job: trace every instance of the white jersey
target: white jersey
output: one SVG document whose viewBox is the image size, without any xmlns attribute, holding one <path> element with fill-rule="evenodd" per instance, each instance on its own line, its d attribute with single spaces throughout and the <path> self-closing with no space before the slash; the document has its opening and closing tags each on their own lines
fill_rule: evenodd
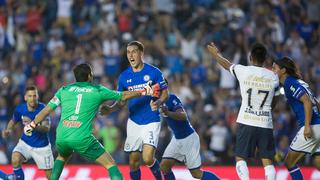
<svg viewBox="0 0 320 180">
<path fill-rule="evenodd" d="M 237 122 L 243 124 L 257 127 L 268 128 L 272 129 L 273 128 L 271 108 L 273 97 L 280 94 L 279 89 L 279 80 L 277 75 L 273 72 L 265 68 L 255 66 L 251 66 L 235 65 L 235 64 L 230 67 L 230 72 L 236 77 L 239 82 L 242 100 L 241 107 L 237 118 Z"/>
</svg>

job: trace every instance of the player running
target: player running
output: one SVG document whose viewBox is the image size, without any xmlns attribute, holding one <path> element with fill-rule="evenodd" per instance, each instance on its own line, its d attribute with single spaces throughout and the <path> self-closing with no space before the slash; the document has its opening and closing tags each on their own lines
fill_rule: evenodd
<svg viewBox="0 0 320 180">
<path fill-rule="evenodd" d="M 249 180 L 249 171 L 245 159 L 247 158 L 254 157 L 257 148 L 265 170 L 265 176 L 267 180 L 276 180 L 276 172 L 272 160 L 275 154 L 275 147 L 273 133 L 273 125 L 271 112 L 273 99 L 275 95 L 279 95 L 279 81 L 277 76 L 274 72 L 262 67 L 267 57 L 267 49 L 261 44 L 256 44 L 252 47 L 250 55 L 251 66 L 245 66 L 237 64 L 231 64 L 230 61 L 223 57 L 215 45 L 212 43 L 206 46 L 213 57 L 222 67 L 231 72 L 231 74 L 235 76 L 239 82 L 242 101 L 240 110 L 237 119 L 237 125 L 238 123 L 236 138 L 236 146 L 235 150 L 236 158 L 236 170 L 240 179 Z"/>
<path fill-rule="evenodd" d="M 11 159 L 14 172 L 13 174 L 7 175 L 0 171 L 0 178 L 6 179 L 14 177 L 18 180 L 24 180 L 24 173 L 21 167 L 22 163 L 27 161 L 32 158 L 35 162 L 40 170 L 44 170 L 46 175 L 48 179 L 50 179 L 52 167 L 53 167 L 53 157 L 51 147 L 51 145 L 49 141 L 48 134 L 50 127 L 50 119 L 48 118 L 37 126 L 32 133 L 28 134 L 23 133 L 18 143 L 14 149 L 12 155 L 12 159 Z M 17 106 L 14 112 L 13 117 L 9 122 L 6 129 L 2 131 L 3 138 L 7 138 L 11 133 L 18 123 L 22 123 L 22 125 L 26 125 L 33 121 L 37 115 L 46 105 L 38 101 L 39 97 L 37 87 L 33 86 L 28 86 L 25 91 L 24 99 L 26 102 L 21 104 Z"/>
<path fill-rule="evenodd" d="M 142 43 L 137 41 L 132 41 L 127 46 L 127 57 L 131 66 L 120 75 L 118 85 L 118 91 L 130 90 L 128 91 L 140 90 L 148 84 L 153 84 L 151 85 L 159 84 L 161 92 L 159 98 L 157 99 L 150 97 L 144 97 L 133 99 L 128 101 L 129 113 L 129 118 L 127 124 L 127 136 L 124 147 L 124 151 L 129 153 L 130 177 L 134 180 L 140 180 L 141 178 L 140 163 L 141 155 L 144 162 L 151 170 L 157 180 L 161 180 L 162 178 L 159 163 L 155 158 L 155 152 L 158 142 L 161 125 L 160 120 L 160 114 L 158 110 L 152 112 L 150 105 L 151 104 L 158 107 L 166 101 L 168 94 L 167 85 L 160 70 L 152 65 L 143 62 L 144 47 Z M 127 102 L 115 103 L 112 107 L 105 106 L 100 110 L 103 115 L 119 109 L 124 106 Z"/>
<path fill-rule="evenodd" d="M 58 90 L 55 95 L 48 104 L 29 125 L 25 126 L 24 130 L 27 132 L 31 132 L 36 126 L 39 123 L 59 106 L 61 106 L 61 118 L 57 128 L 56 145 L 58 152 L 58 156 L 55 161 L 51 179 L 54 180 L 58 180 L 65 164 L 71 156 L 73 152 L 77 152 L 82 156 L 88 159 L 93 160 L 107 169 L 112 180 L 119 180 L 123 179 L 122 175 L 116 165 L 109 153 L 105 151 L 103 147 L 93 135 L 93 120 L 100 105 L 107 100 L 114 100 L 118 101 L 122 100 L 126 100 L 144 95 L 152 95 L 152 89 L 147 87 L 139 92 L 135 91 L 129 92 L 130 91 L 119 92 L 113 91 L 106 88 L 104 86 L 92 84 L 93 74 L 90 65 L 86 64 L 81 64 L 76 66 L 73 70 L 76 82 L 72 84 L 63 87 Z"/>
<path fill-rule="evenodd" d="M 295 113 L 300 129 L 291 143 L 290 148 L 285 160 L 285 165 L 287 169 L 288 169 L 293 180 L 299 180 L 303 179 L 302 173 L 297 165 L 297 163 L 307 152 L 313 155 L 315 159 L 315 164 L 318 170 L 320 170 L 320 118 L 319 111 L 320 107 L 319 103 L 310 88 L 308 84 L 301 80 L 301 76 L 296 65 L 292 59 L 288 57 L 284 57 L 275 61 L 273 65 L 273 71 L 278 74 L 280 82 L 283 85 L 286 98 L 288 103 L 292 109 Z"/>
<path fill-rule="evenodd" d="M 205 180 L 218 180 L 219 178 L 214 174 L 208 171 L 203 171 L 200 169 L 201 165 L 200 148 L 200 140 L 198 135 L 193 128 L 189 122 L 189 119 L 187 115 L 179 98 L 174 94 L 170 93 L 168 99 L 163 106 L 161 106 L 160 110 L 162 114 L 173 134 L 172 138 L 163 155 L 162 160 L 160 166 L 162 171 L 164 175 L 165 180 L 174 180 L 175 177 L 171 169 L 175 164 L 177 162 L 184 162 L 188 168 L 193 177 L 198 179 Z"/>
</svg>

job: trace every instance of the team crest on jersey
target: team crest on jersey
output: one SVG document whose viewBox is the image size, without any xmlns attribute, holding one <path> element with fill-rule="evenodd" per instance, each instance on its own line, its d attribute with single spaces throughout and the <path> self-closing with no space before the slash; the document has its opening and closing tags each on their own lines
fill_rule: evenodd
<svg viewBox="0 0 320 180">
<path fill-rule="evenodd" d="M 143 79 L 145 80 L 143 81 L 149 81 L 150 80 L 150 76 L 149 75 L 145 75 Z"/>
</svg>

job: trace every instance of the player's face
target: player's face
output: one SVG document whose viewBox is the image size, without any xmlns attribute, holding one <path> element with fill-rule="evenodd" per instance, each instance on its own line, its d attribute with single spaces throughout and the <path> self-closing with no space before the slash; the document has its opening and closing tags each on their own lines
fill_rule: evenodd
<svg viewBox="0 0 320 180">
<path fill-rule="evenodd" d="M 127 57 L 131 66 L 136 69 L 143 65 L 142 59 L 143 53 L 139 50 L 137 46 L 133 45 L 132 46 L 128 46 L 127 49 Z"/>
<path fill-rule="evenodd" d="M 272 71 L 275 72 L 279 77 L 280 79 L 284 74 L 282 70 L 278 64 L 274 63 L 273 62 Z"/>
<path fill-rule="evenodd" d="M 24 98 L 25 98 L 25 102 L 26 101 L 28 106 L 32 108 L 35 108 L 37 106 L 38 102 L 38 97 L 39 99 L 38 92 L 35 90 L 30 90 L 28 91 L 27 91 Z"/>
</svg>

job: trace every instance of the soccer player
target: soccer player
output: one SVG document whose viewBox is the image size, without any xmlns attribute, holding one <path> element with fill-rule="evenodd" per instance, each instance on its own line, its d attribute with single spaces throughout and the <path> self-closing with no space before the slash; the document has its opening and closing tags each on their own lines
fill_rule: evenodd
<svg viewBox="0 0 320 180">
<path fill-rule="evenodd" d="M 311 90 L 308 84 L 301 80 L 301 76 L 296 65 L 292 59 L 288 57 L 284 57 L 273 62 L 273 71 L 278 74 L 280 82 L 283 85 L 286 98 L 288 103 L 296 115 L 296 118 L 298 122 L 300 129 L 291 143 L 289 151 L 285 159 L 285 165 L 287 169 L 288 169 L 293 180 L 299 180 L 303 179 L 303 177 L 297 163 L 306 153 L 311 153 L 314 157 L 316 167 L 320 170 L 320 116 L 319 111 L 320 107 L 318 102 L 315 96 Z"/>
<path fill-rule="evenodd" d="M 24 173 L 21 167 L 22 163 L 27 161 L 32 158 L 35 162 L 40 170 L 44 170 L 46 175 L 48 179 L 50 179 L 52 167 L 53 167 L 53 157 L 50 143 L 48 138 L 48 134 L 50 127 L 50 119 L 48 118 L 37 126 L 33 132 L 29 134 L 23 133 L 18 143 L 14 149 L 12 155 L 12 165 L 14 170 L 13 174 L 17 180 L 24 180 Z M 39 96 L 38 95 L 37 87 L 33 86 L 28 86 L 25 91 L 24 99 L 26 102 L 21 104 L 17 106 L 14 112 L 13 117 L 9 122 L 6 129 L 2 131 L 3 138 L 7 138 L 11 133 L 18 123 L 22 123 L 22 125 L 26 125 L 33 121 L 37 115 L 45 106 L 44 104 L 38 101 Z M 4 179 L 8 177 L 0 171 L 0 177 Z M 13 175 L 6 175 L 11 176 Z"/>
<path fill-rule="evenodd" d="M 200 140 L 198 135 L 193 128 L 189 122 L 189 119 L 187 115 L 179 98 L 174 94 L 170 93 L 167 101 L 161 106 L 160 111 L 173 133 L 172 138 L 163 155 L 162 160 L 160 164 L 161 170 L 163 172 L 165 180 L 174 180 L 175 177 L 171 169 L 176 162 L 184 162 L 188 168 L 193 177 L 198 179 L 205 180 L 218 180 L 219 178 L 214 174 L 208 171 L 202 171 L 200 168 L 201 164 L 200 151 Z"/>
<path fill-rule="evenodd" d="M 275 148 L 273 134 L 273 125 L 271 112 L 274 96 L 279 94 L 279 79 L 275 73 L 263 67 L 263 65 L 267 57 L 267 49 L 261 44 L 257 43 L 252 47 L 250 55 L 251 66 L 245 66 L 237 64 L 231 64 L 230 61 L 223 57 L 215 45 L 212 43 L 207 46 L 210 53 L 217 62 L 224 68 L 230 71 L 233 76 L 239 81 L 240 90 L 242 99 L 241 107 L 237 119 L 237 128 L 235 154 L 236 156 L 236 170 L 240 179 L 249 179 L 249 171 L 245 159 L 247 158 L 254 157 L 256 149 L 258 150 L 265 172 L 266 179 L 273 180 L 276 178 L 276 172 L 272 160 L 275 154 Z"/>
<path fill-rule="evenodd" d="M 118 91 L 128 90 L 131 91 L 136 90 L 140 90 L 147 84 L 159 84 L 161 92 L 158 99 L 150 97 L 144 97 L 133 99 L 128 101 L 129 113 L 129 118 L 127 124 L 127 136 L 124 147 L 124 151 L 129 153 L 130 177 L 134 180 L 141 179 L 140 163 L 141 155 L 142 150 L 142 158 L 145 164 L 150 167 L 151 170 L 157 180 L 161 180 L 162 177 L 160 169 L 159 163 L 154 157 L 156 148 L 158 143 L 159 135 L 161 126 L 160 119 L 160 114 L 158 109 L 155 111 L 151 111 L 150 103 L 157 107 L 158 107 L 165 102 L 168 96 L 167 85 L 160 70 L 152 65 L 143 62 L 144 47 L 142 43 L 137 41 L 131 41 L 127 46 L 127 57 L 131 66 L 120 75 L 118 82 Z M 127 103 L 122 101 L 121 103 L 116 103 L 112 106 L 103 106 L 100 113 L 105 114 L 117 110 L 125 105 Z"/>
<path fill-rule="evenodd" d="M 32 132 L 36 125 L 41 122 L 44 118 L 52 112 L 59 106 L 61 106 L 61 117 L 57 128 L 56 145 L 58 152 L 58 156 L 55 160 L 51 178 L 53 180 L 58 180 L 65 164 L 71 156 L 73 152 L 77 152 L 82 156 L 88 159 L 93 160 L 107 169 L 112 180 L 118 180 L 123 179 L 122 175 L 116 165 L 109 153 L 105 151 L 103 147 L 92 134 L 93 128 L 93 120 L 100 105 L 107 100 L 114 100 L 118 101 L 122 100 L 126 100 L 144 95 L 152 95 L 153 91 L 149 89 L 143 89 L 139 92 L 135 91 L 130 91 L 118 92 L 110 90 L 100 85 L 96 85 L 92 84 L 93 75 L 91 66 L 87 64 L 81 64 L 76 66 L 73 70 L 76 81 L 75 83 L 62 87 L 57 91 L 55 95 L 48 104 L 38 115 L 33 121 L 24 128 L 25 132 Z"/>
</svg>

